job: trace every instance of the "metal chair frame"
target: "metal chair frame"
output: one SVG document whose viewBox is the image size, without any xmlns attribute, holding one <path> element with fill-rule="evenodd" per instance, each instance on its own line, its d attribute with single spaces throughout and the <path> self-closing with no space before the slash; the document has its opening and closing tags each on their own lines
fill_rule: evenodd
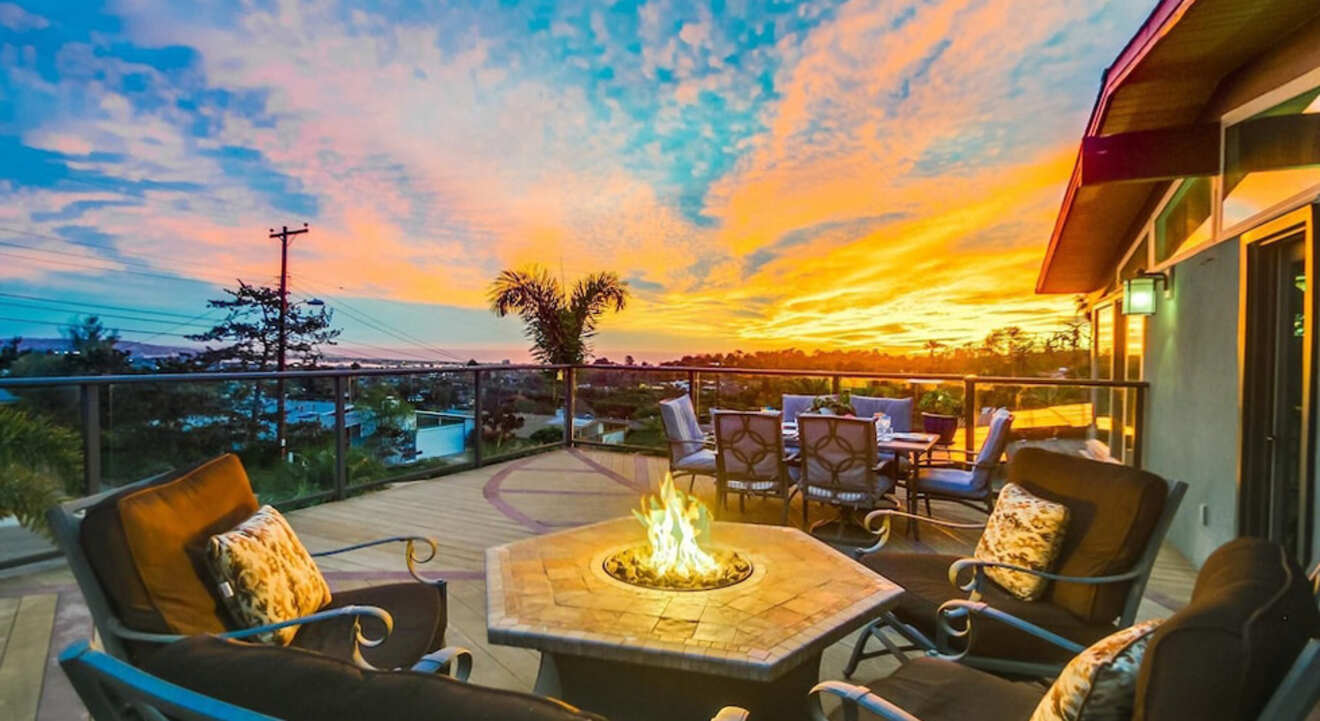
<svg viewBox="0 0 1320 721">
<path fill-rule="evenodd" d="M 1257 718 L 1261 721 L 1305 721 L 1320 701 L 1320 639 L 1310 639 L 1293 662 Z M 827 694 L 841 700 L 844 721 L 858 721 L 860 709 L 887 721 L 919 721 L 921 720 L 863 686 L 837 681 L 826 681 L 814 686 L 809 695 L 809 714 L 813 721 L 830 721 L 821 704 L 821 697 Z M 956 602 L 973 614 L 991 616 L 1016 625 L 1022 622 L 1012 616 L 997 612 L 983 604 Z M 1310 574 L 1316 599 L 1320 603 L 1320 563 Z M 1040 634 L 1024 626 L 1018 627 L 1051 643 L 1057 643 L 1060 637 Z M 1068 648 L 1076 645 L 1063 639 L 1067 644 L 1061 647 Z M 993 699 L 986 699 L 987 703 L 993 703 Z"/>
<path fill-rule="evenodd" d="M 1067 576 L 971 558 L 960 558 L 949 566 L 949 580 L 955 587 L 968 593 L 968 598 L 946 601 L 937 611 L 936 638 L 932 639 L 915 627 L 900 620 L 891 612 L 885 612 L 864 629 L 844 670 L 845 677 L 851 677 L 862 660 L 892 654 L 904 662 L 908 660 L 906 651 L 918 651 L 996 673 L 1043 677 L 1058 675 L 1064 664 L 1038 663 L 968 654 L 966 650 L 952 647 L 953 639 L 970 640 L 973 616 L 987 617 L 1048 641 L 1075 654 L 1085 650 L 1083 646 L 1032 623 L 998 610 L 981 601 L 981 590 L 986 582 L 985 567 L 1002 567 L 1061 582 L 1095 585 L 1131 582 L 1115 630 L 1132 626 L 1160 548 L 1188 486 L 1183 482 L 1172 482 L 1163 509 L 1140 556 L 1129 570 L 1121 574 L 1093 577 Z M 857 558 L 881 549 L 890 536 L 890 520 L 894 515 L 947 528 L 976 529 L 985 525 L 948 522 L 894 510 L 882 509 L 867 515 L 866 526 L 871 530 L 873 520 L 882 519 L 876 545 L 855 552 Z M 892 629 L 907 641 L 907 645 L 896 644 L 883 633 L 886 628 Z M 872 637 L 881 642 L 883 649 L 867 652 L 865 646 Z M 972 572 L 968 582 L 959 582 L 965 570 Z"/>
<path fill-rule="evenodd" d="M 687 469 L 679 469 L 675 466 L 685 455 L 681 451 L 685 446 L 697 442 L 697 439 L 677 439 L 670 437 L 669 430 L 662 417 L 662 422 L 666 435 L 670 474 L 677 482 L 680 477 L 689 477 L 689 493 L 693 492 L 697 477 L 708 477 L 715 481 L 717 474 Z M 704 448 L 715 449 L 715 442 L 713 433 L 704 433 L 700 441 Z M 689 397 L 685 395 L 660 401 L 661 404 L 672 403 Z"/>
<path fill-rule="evenodd" d="M 781 424 L 782 417 L 780 413 L 729 411 L 714 411 L 712 415 L 715 428 L 717 473 L 716 478 L 716 503 L 715 514 L 717 518 L 726 505 L 728 493 L 732 492 L 739 495 L 740 511 L 745 510 L 745 497 L 750 496 L 769 498 L 783 499 L 782 524 L 787 525 L 791 498 L 796 489 L 788 473 Z M 738 457 L 738 462 L 743 465 L 743 469 L 728 469 L 725 457 L 726 453 L 742 456 L 732 445 L 747 434 L 757 441 L 757 455 L 753 457 Z M 751 418 L 773 418 L 773 433 L 771 438 L 762 438 L 760 433 L 750 428 Z M 775 456 L 775 478 L 764 477 L 746 469 L 753 469 L 771 455 Z M 729 487 L 729 481 L 762 482 L 774 482 L 776 487 L 760 490 L 750 488 L 738 489 Z M 724 418 L 738 423 L 740 427 L 724 435 L 721 430 Z"/>
<path fill-rule="evenodd" d="M 797 488 L 802 497 L 802 522 L 805 529 L 809 518 L 809 503 L 813 498 L 809 491 L 810 487 L 825 488 L 831 492 L 828 498 L 814 498 L 819 503 L 836 507 L 840 512 L 838 521 L 841 533 L 846 510 L 873 510 L 885 503 L 898 507 L 898 501 L 891 495 L 895 486 L 895 480 L 880 473 L 881 466 L 876 445 L 871 439 L 875 433 L 873 420 L 825 415 L 803 414 L 798 421 L 799 450 L 801 463 Z M 840 427 L 849 425 L 869 426 L 866 435 L 867 442 L 860 448 L 852 448 L 848 440 L 839 434 Z M 821 454 L 822 448 L 835 442 L 847 449 L 851 454 L 836 464 Z M 864 479 L 861 486 L 840 481 L 841 474 L 856 470 L 860 464 L 864 470 Z M 829 478 L 818 481 L 809 476 L 814 461 L 814 467 L 828 472 Z M 842 499 L 838 495 L 844 492 L 862 494 L 855 502 Z M 825 434 L 811 438 L 808 429 L 825 426 Z M 833 521 L 822 519 L 810 527 L 809 532 L 814 532 L 820 527 Z"/>
<path fill-rule="evenodd" d="M 117 616 L 82 547 L 81 526 L 87 510 L 110 495 L 155 484 L 173 473 L 166 473 L 97 494 L 55 505 L 47 511 L 47 520 L 56 544 L 63 553 L 87 604 L 104 649 L 111 657 L 131 663 L 132 658 L 125 642 L 171 643 L 183 639 L 183 635 L 145 632 L 129 628 Z M 352 660 L 362 668 L 373 668 L 362 655 L 362 649 L 381 645 L 393 630 L 393 617 L 383 608 L 364 605 L 351 605 L 327 610 L 286 621 L 215 634 L 223 638 L 243 639 L 276 629 L 346 617 L 353 617 L 352 638 Z M 429 562 L 437 556 L 438 544 L 434 539 L 418 536 L 396 536 L 309 554 L 315 557 L 324 557 L 388 543 L 404 542 L 407 569 L 416 581 L 438 589 L 443 604 L 447 606 L 447 584 L 445 580 L 425 578 L 417 571 L 416 564 Z M 451 669 L 455 678 L 465 681 L 471 667 L 471 652 L 456 646 L 441 649 L 420 659 L 414 669 L 429 671 Z M 369 637 L 362 631 L 362 618 L 373 618 L 381 624 L 383 631 L 378 638 Z M 417 541 L 430 545 L 430 554 L 420 559 L 416 553 Z"/>
</svg>

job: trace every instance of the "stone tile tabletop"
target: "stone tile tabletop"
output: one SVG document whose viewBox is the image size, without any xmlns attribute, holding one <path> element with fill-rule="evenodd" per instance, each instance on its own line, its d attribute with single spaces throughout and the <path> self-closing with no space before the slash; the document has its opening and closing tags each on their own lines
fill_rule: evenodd
<svg viewBox="0 0 1320 721">
<path fill-rule="evenodd" d="M 488 639 L 492 643 L 769 682 L 865 623 L 896 602 L 902 588 L 796 528 L 725 522 L 711 524 L 711 545 L 734 549 L 752 561 L 754 570 L 750 578 L 728 587 L 706 591 L 649 590 L 617 580 L 604 572 L 603 559 L 617 550 L 645 542 L 645 531 L 634 518 L 620 518 L 486 549 Z"/>
</svg>

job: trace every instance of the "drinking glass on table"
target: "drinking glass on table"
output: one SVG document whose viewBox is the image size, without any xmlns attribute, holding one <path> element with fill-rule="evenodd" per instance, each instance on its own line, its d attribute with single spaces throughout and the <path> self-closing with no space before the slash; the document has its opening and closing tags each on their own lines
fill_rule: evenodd
<svg viewBox="0 0 1320 721">
<path fill-rule="evenodd" d="M 882 441 L 887 441 L 892 439 L 892 419 L 886 414 L 882 412 L 876 412 L 874 416 L 877 432 L 878 439 Z"/>
</svg>

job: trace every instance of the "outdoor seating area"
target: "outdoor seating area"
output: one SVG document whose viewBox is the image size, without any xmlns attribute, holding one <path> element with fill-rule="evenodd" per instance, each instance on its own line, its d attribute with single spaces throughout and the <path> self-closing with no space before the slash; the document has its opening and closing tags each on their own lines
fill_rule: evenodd
<svg viewBox="0 0 1320 721">
<path fill-rule="evenodd" d="M 333 591 L 328 604 L 290 621 L 234 629 L 213 603 L 188 623 L 142 615 L 148 609 L 185 609 L 177 580 L 197 558 L 186 539 L 213 533 L 257 507 L 242 491 L 242 466 L 231 456 L 64 506 L 51 513 L 69 564 L 0 579 L 0 618 L 8 619 L 0 681 L 18 665 L 46 676 L 34 688 L 5 682 L 0 697 L 19 719 L 52 718 L 85 702 L 98 719 L 119 719 L 120 701 L 139 698 L 178 719 L 460 718 L 442 707 L 514 719 L 631 718 L 819 718 L 826 710 L 851 716 L 854 705 L 885 718 L 958 718 L 957 686 L 980 689 L 996 700 L 991 718 L 1027 718 L 1045 688 L 1002 679 L 989 671 L 1049 679 L 1093 641 L 1189 610 L 1217 617 L 1194 600 L 1224 596 L 1203 585 L 1232 579 L 1209 564 L 1193 590 L 1194 569 L 1160 541 L 1182 486 L 1124 466 L 1033 450 L 1019 451 L 1002 480 L 1076 509 L 1081 536 L 1068 537 L 1048 594 L 1025 602 L 996 584 L 993 563 L 967 564 L 980 544 L 984 513 L 936 498 L 934 518 L 885 507 L 864 519 L 879 547 L 843 553 L 786 524 L 785 508 L 808 529 L 835 516 L 830 505 L 765 493 L 729 507 L 709 529 L 719 546 L 740 549 L 753 567 L 748 579 L 711 591 L 649 589 L 608 578 L 599 560 L 613 547 L 646 534 L 628 515 L 642 495 L 662 490 L 669 458 L 569 448 L 287 513 L 290 530 L 305 545 Z M 837 469 L 829 425 L 870 420 L 799 417 L 801 478 L 820 477 L 835 494 L 847 493 Z M 138 570 L 143 587 L 109 577 L 131 560 L 143 522 L 154 539 L 173 533 L 174 558 L 153 559 L 162 576 Z M 787 469 L 778 414 L 728 415 L 737 423 L 763 418 L 770 439 L 767 455 L 729 454 L 750 468 Z M 1307 710 L 1303 696 L 1320 691 L 1304 680 L 1270 704 Z M 254 635 L 299 625 L 288 646 L 250 642 Z M 693 499 L 713 508 L 722 506 L 716 482 L 697 482 Z M 1260 709 L 1289 665 L 1280 665 L 1245 707 Z M 1100 488 L 1125 490 L 1111 514 L 1085 518 L 1087 505 L 1106 511 Z M 202 502 L 206 517 L 184 518 L 198 499 L 227 490 L 233 500 Z M 1315 601 L 1299 569 L 1292 569 L 1310 604 L 1292 621 L 1304 628 Z M 1234 564 L 1250 563 L 1275 547 L 1236 552 Z M 912 521 L 929 526 L 920 542 L 904 531 Z M 959 589 L 948 578 L 953 564 L 966 566 Z M 46 638 L 22 637 L 45 617 Z M 1305 640 L 1293 627 L 1270 637 Z M 683 695 L 678 707 L 647 702 Z M 1081 606 L 1092 609 L 1090 627 L 1078 620 Z M 1109 582 L 1099 588 L 1074 576 Z M 290 684 L 317 693 L 289 693 Z"/>
</svg>

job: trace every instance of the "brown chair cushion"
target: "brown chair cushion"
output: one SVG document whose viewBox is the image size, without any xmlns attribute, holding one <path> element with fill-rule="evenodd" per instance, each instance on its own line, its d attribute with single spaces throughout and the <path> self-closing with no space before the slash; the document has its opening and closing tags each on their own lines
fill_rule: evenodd
<svg viewBox="0 0 1320 721">
<path fill-rule="evenodd" d="M 121 498 L 144 487 L 171 482 L 193 468 L 168 473 L 107 495 L 85 511 L 83 520 L 79 525 L 79 542 L 92 569 L 116 616 L 128 627 L 136 630 L 157 633 L 169 633 L 170 629 L 152 604 L 150 597 L 138 573 L 127 544 L 118 510 L 118 503 Z"/>
<path fill-rule="evenodd" d="M 1043 695 L 1043 688 L 1030 684 L 1010 681 L 957 663 L 924 657 L 918 657 L 902 665 L 888 677 L 866 684 L 873 692 L 923 721 L 1028 721 Z M 834 713 L 831 718 L 843 719 L 842 713 Z"/>
<path fill-rule="evenodd" d="M 914 626 L 933 640 L 935 636 L 937 609 L 943 602 L 954 599 L 965 599 L 967 594 L 954 587 L 948 580 L 948 567 L 960 557 L 951 555 L 894 553 L 883 552 L 864 557 L 861 561 L 873 570 L 900 585 L 904 590 L 893 612 L 899 619 Z M 1113 632 L 1116 628 L 1111 624 L 1091 624 L 1079 619 L 1066 610 L 1045 600 L 1033 602 L 1022 601 L 988 582 L 983 593 L 983 600 L 993 607 L 1055 632 L 1086 647 Z M 986 618 L 975 618 L 973 624 L 970 654 L 1047 663 L 1066 663 L 1073 656 L 1063 649 L 1016 629 Z"/>
<path fill-rule="evenodd" d="M 292 647 L 276 647 L 227 641 L 206 635 L 167 645 L 145 660 L 144 670 L 163 679 L 226 702 L 287 721 L 361 721 L 369 719 L 481 721 L 586 721 L 600 718 L 547 698 L 464 683 L 444 676 L 403 671 L 364 671 L 347 662 Z"/>
<path fill-rule="evenodd" d="M 381 646 L 363 649 L 364 657 L 376 668 L 391 668 L 410 667 L 425 654 L 443 647 L 446 627 L 446 608 L 438 589 L 414 582 L 360 588 L 336 593 L 327 609 L 353 605 L 368 605 L 382 608 L 392 615 L 395 625 L 394 630 Z M 300 626 L 292 646 L 324 654 L 345 661 L 352 659 L 352 618 L 341 618 Z M 376 620 L 363 620 L 363 631 L 370 637 L 376 637 L 381 630 Z"/>
<path fill-rule="evenodd" d="M 1208 558 L 1199 573 L 1189 605 L 1164 622 L 1151 639 L 1138 680 L 1134 721 L 1168 721 L 1209 719 L 1254 721 L 1307 641 L 1320 634 L 1320 618 L 1310 586 L 1301 569 L 1280 545 L 1260 539 L 1240 538 L 1223 545 Z"/>
<path fill-rule="evenodd" d="M 1016 454 L 1009 466 L 1009 481 L 1018 484 L 1037 496 L 1070 506 L 1070 522 L 1054 569 L 1057 574 L 1085 577 L 1119 574 L 1130 570 L 1143 553 L 1162 512 L 1168 493 L 1168 484 L 1157 475 L 1125 466 L 1046 451 L 1038 448 L 1024 448 Z M 1110 623 L 1121 614 L 1131 583 L 1092 585 L 1054 582 L 1045 599 L 1068 610 L 1089 623 Z"/>
<path fill-rule="evenodd" d="M 230 624 L 204 568 L 199 568 L 199 555 L 195 553 L 210 536 L 229 530 L 254 513 L 258 506 L 247 476 L 237 456 L 229 454 L 217 458 L 168 483 L 139 489 L 119 499 L 118 508 L 125 538 L 135 567 L 153 607 L 171 632 L 189 634 L 225 631 Z"/>
</svg>

